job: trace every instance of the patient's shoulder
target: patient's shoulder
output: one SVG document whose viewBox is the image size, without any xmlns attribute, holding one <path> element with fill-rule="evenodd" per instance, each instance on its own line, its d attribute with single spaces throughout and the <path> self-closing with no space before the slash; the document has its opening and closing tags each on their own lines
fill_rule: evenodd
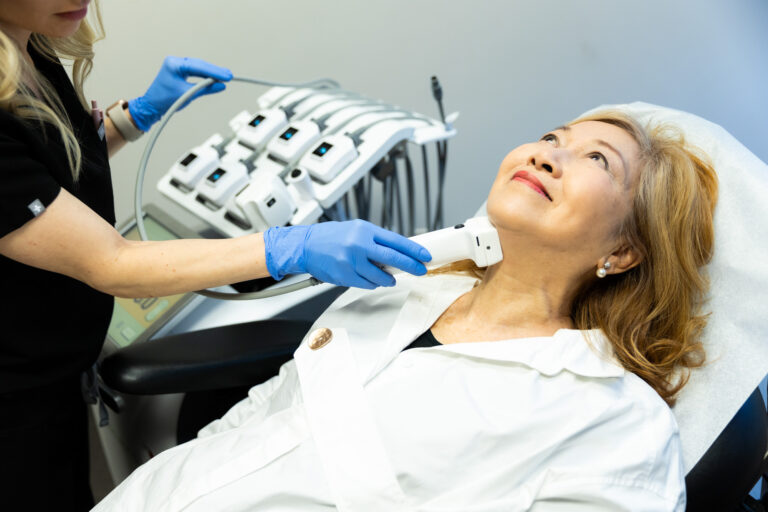
<svg viewBox="0 0 768 512">
<path fill-rule="evenodd" d="M 672 411 L 663 399 L 644 381 L 630 372 L 624 372 L 623 376 L 607 379 L 581 379 L 570 396 L 579 404 L 572 412 L 571 421 L 578 425 L 571 436 L 560 446 L 552 461 L 552 467 L 564 477 L 561 483 L 576 490 L 600 481 L 603 489 L 641 489 L 673 504 L 679 501 L 684 488 L 684 469 L 678 425 Z"/>
<path fill-rule="evenodd" d="M 640 377 L 624 368 L 620 362 L 615 356 L 612 344 L 601 330 L 596 329 L 583 332 L 588 348 L 600 359 L 624 370 L 621 382 L 621 388 L 624 398 L 635 404 L 638 410 L 650 415 L 668 417 L 674 421 L 674 417 L 668 405 L 654 389 Z M 678 429 L 675 423 L 674 430 Z"/>
<path fill-rule="evenodd" d="M 656 429 L 657 433 L 665 432 L 677 433 L 678 429 L 674 416 L 669 406 L 651 386 L 638 376 L 624 368 L 615 356 L 612 346 L 607 338 L 601 331 L 597 330 L 581 331 L 591 354 L 601 365 L 623 370 L 615 374 L 620 376 L 615 380 L 599 380 L 594 383 L 604 386 L 608 395 L 612 396 L 614 407 L 624 410 L 626 414 L 639 424 L 641 428 Z"/>
</svg>

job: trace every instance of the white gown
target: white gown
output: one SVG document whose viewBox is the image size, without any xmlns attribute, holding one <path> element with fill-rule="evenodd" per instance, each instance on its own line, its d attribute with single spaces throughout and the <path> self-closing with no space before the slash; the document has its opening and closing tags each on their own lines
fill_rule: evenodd
<svg viewBox="0 0 768 512">
<path fill-rule="evenodd" d="M 401 350 L 427 329 L 458 296 L 472 288 L 475 279 L 451 275 L 422 278 L 400 278 L 397 287 L 370 292 L 351 290 L 340 297 L 314 324 L 331 330 L 333 338 L 325 347 L 311 351 L 306 340 L 276 377 L 250 390 L 249 396 L 200 432 L 200 438 L 161 453 L 137 470 L 93 510 L 100 511 L 416 511 L 467 512 L 504 511 L 684 511 L 685 505 L 684 477 L 678 430 L 672 413 L 660 397 L 638 377 L 625 371 L 612 359 L 607 341 L 599 331 L 559 330 L 554 336 Z"/>
</svg>

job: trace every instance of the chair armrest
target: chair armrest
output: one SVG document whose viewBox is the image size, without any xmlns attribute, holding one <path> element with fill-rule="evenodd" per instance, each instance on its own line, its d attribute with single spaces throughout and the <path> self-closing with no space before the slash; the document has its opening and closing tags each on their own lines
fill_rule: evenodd
<svg viewBox="0 0 768 512">
<path fill-rule="evenodd" d="M 100 364 L 99 374 L 106 385 L 119 392 L 141 395 L 175 393 L 228 388 L 255 384 L 262 375 L 265 366 L 289 360 L 311 326 L 311 322 L 298 320 L 265 320 L 196 331 L 151 340 L 124 348 L 105 358 Z"/>
</svg>

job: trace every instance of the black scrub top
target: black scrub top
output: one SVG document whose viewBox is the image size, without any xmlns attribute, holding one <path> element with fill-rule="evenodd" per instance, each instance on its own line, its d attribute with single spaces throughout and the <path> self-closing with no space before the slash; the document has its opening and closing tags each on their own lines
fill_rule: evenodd
<svg viewBox="0 0 768 512">
<path fill-rule="evenodd" d="M 35 389 L 54 388 L 60 383 L 77 381 L 81 372 L 91 366 L 99 355 L 113 311 L 113 297 L 66 276 L 30 267 L 0 255 L 0 395 L 8 395 Z M 29 51 L 38 70 L 48 79 L 59 94 L 81 148 L 83 163 L 79 181 L 74 184 L 61 139 L 55 127 L 47 126 L 43 129 L 37 122 L 24 121 L 0 109 L 0 237 L 7 235 L 35 217 L 40 205 L 47 208 L 63 187 L 113 226 L 115 222 L 113 193 L 106 144 L 98 135 L 91 116 L 78 101 L 73 85 L 60 63 L 48 60 L 30 47 Z M 78 228 L 76 224 L 68 227 L 74 233 Z"/>
</svg>

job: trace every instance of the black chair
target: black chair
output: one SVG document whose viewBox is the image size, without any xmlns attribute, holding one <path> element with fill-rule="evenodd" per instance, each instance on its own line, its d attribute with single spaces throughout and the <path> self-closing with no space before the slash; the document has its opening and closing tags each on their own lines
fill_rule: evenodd
<svg viewBox="0 0 768 512">
<path fill-rule="evenodd" d="M 311 326 L 311 322 L 300 320 L 267 320 L 186 333 L 147 342 L 123 349 L 104 359 L 100 366 L 100 377 L 107 386 L 121 393 L 140 395 L 170 393 L 187 393 L 180 415 L 177 436 L 179 443 L 191 439 L 199 428 L 221 415 L 245 395 L 248 388 L 275 375 L 282 364 L 288 361 Z M 689 511 L 734 511 L 743 506 L 751 489 L 767 469 L 765 457 L 768 440 L 768 415 L 760 392 L 756 389 L 713 444 L 686 477 Z"/>
<path fill-rule="evenodd" d="M 686 484 L 688 500 L 687 511 L 736 511 L 745 501 L 750 491 L 768 468 L 765 457 L 768 443 L 768 416 L 760 390 L 756 389 L 745 402 L 737 413 L 702 457 L 686 476 Z"/>
<path fill-rule="evenodd" d="M 100 361 L 99 370 L 101 381 L 107 386 L 100 391 L 104 402 L 116 412 L 120 412 L 122 400 L 114 391 L 130 395 L 155 395 L 169 393 L 185 393 L 176 428 L 176 442 L 182 443 L 194 438 L 202 427 L 222 415 L 232 406 L 247 395 L 248 389 L 276 375 L 281 365 L 291 359 L 300 342 L 311 327 L 311 321 L 286 319 L 252 322 L 190 332 L 149 341 L 122 349 Z"/>
</svg>

